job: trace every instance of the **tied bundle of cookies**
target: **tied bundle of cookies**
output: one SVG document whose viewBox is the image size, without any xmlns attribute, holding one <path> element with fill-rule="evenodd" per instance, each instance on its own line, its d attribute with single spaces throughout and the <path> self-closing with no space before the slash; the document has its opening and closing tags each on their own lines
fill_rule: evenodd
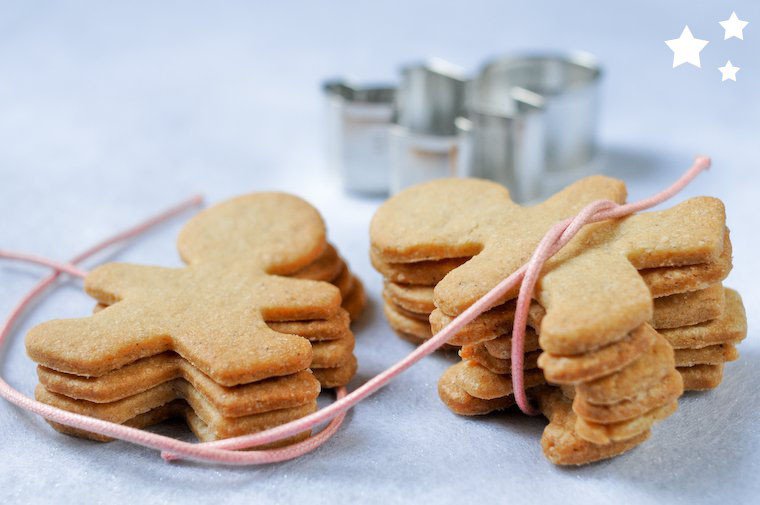
<svg viewBox="0 0 760 505">
<path fill-rule="evenodd" d="M 92 316 L 78 319 L 53 320 L 34 327 L 25 338 L 28 355 L 38 363 L 37 400 L 63 409 L 133 427 L 147 427 L 170 417 L 182 416 L 200 441 L 210 441 L 257 432 L 314 413 L 321 387 L 345 386 L 357 369 L 350 319 L 361 311 L 365 302 L 362 286 L 326 239 L 326 228 L 318 212 L 303 200 L 285 193 L 259 193 L 236 198 L 201 212 L 184 226 L 177 245 L 186 267 L 174 268 L 112 263 L 95 268 L 85 279 L 85 289 L 98 303 Z M 62 432 L 102 440 L 106 437 L 54 424 Z M 281 442 L 288 443 L 309 437 L 308 431 Z"/>
<path fill-rule="evenodd" d="M 620 454 L 645 440 L 653 423 L 674 413 L 683 388 L 682 370 L 690 388 L 696 385 L 682 365 L 707 366 L 716 353 L 692 350 L 677 356 L 670 343 L 706 348 L 712 341 L 728 348 L 742 337 L 743 312 L 738 294 L 719 285 L 730 269 L 730 249 L 723 205 L 716 198 L 694 198 L 665 211 L 647 213 L 587 225 L 544 266 L 534 292 L 524 344 L 524 387 L 537 399 L 544 414 L 550 419 L 542 440 L 545 455 L 556 464 L 581 464 Z M 622 182 L 600 176 L 583 179 L 535 207 L 522 207 L 512 202 L 506 189 L 491 182 L 469 179 L 441 180 L 411 188 L 388 200 L 374 216 L 371 231 L 373 265 L 387 278 L 397 283 L 429 284 L 426 301 L 433 308 L 429 320 L 435 334 L 530 259 L 535 247 L 554 223 L 576 214 L 590 202 L 603 199 L 623 204 L 627 195 Z M 516 289 L 457 333 L 448 343 L 460 346 L 463 360 L 446 371 L 439 383 L 439 395 L 454 412 L 465 415 L 484 414 L 513 405 L 511 332 L 515 316 Z M 705 309 L 710 297 L 720 298 L 722 292 L 726 302 L 717 301 L 712 312 Z M 729 319 L 740 329 L 727 330 Z M 704 327 L 714 327 L 711 341 Z M 726 351 L 720 358 L 729 360 L 733 355 Z M 686 360 L 698 354 L 703 362 Z"/>
</svg>

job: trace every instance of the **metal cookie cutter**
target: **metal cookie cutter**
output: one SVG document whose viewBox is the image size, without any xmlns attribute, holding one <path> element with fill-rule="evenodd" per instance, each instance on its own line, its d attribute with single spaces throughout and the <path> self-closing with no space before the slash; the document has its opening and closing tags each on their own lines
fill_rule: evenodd
<svg viewBox="0 0 760 505">
<path fill-rule="evenodd" d="M 389 149 L 388 140 L 389 128 L 393 120 L 396 88 L 389 85 L 356 85 L 337 79 L 323 82 L 323 90 L 327 98 L 328 114 L 327 143 L 329 165 L 339 173 L 345 189 L 349 191 L 372 194 L 387 193 L 389 186 Z"/>
<path fill-rule="evenodd" d="M 493 179 L 508 186 L 516 200 L 525 201 L 537 198 L 555 186 L 580 175 L 589 167 L 597 149 L 596 133 L 598 110 L 598 91 L 601 74 L 600 66 L 592 56 L 584 53 L 576 53 L 569 55 L 537 55 L 499 58 L 485 65 L 479 75 L 469 84 L 467 98 L 467 119 L 458 120 L 461 141 L 460 174 Z"/>
<path fill-rule="evenodd" d="M 461 69 L 443 60 L 435 59 L 422 63 L 405 66 L 402 70 L 402 78 L 397 94 L 396 124 L 390 129 L 390 149 L 391 193 L 395 193 L 406 187 L 432 179 L 457 175 L 457 161 L 458 139 L 455 121 L 463 112 L 466 77 Z"/>
</svg>

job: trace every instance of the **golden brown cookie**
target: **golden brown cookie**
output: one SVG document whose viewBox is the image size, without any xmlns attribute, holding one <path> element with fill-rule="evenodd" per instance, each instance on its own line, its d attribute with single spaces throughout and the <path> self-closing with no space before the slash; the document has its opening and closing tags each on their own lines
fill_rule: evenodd
<svg viewBox="0 0 760 505">
<path fill-rule="evenodd" d="M 48 391 L 76 399 L 86 400 L 95 403 L 111 403 L 153 388 L 163 383 L 179 379 L 185 380 L 224 416 L 233 417 L 298 406 L 316 399 L 320 391 L 319 382 L 307 371 L 232 387 L 221 386 L 180 357 L 172 353 L 164 353 L 142 359 L 99 377 L 86 377 L 62 373 L 39 365 L 37 371 L 40 382 Z"/>
<path fill-rule="evenodd" d="M 725 304 L 725 291 L 721 283 L 717 283 L 707 288 L 696 291 L 675 294 L 654 299 L 654 310 L 652 326 L 657 329 L 673 328 L 697 324 L 717 318 L 722 314 Z"/>
<path fill-rule="evenodd" d="M 127 424 L 135 418 L 180 398 L 190 404 L 194 413 L 201 419 L 208 429 L 207 437 L 201 441 L 211 441 L 261 431 L 310 414 L 316 410 L 316 399 L 298 407 L 277 410 L 239 417 L 223 417 L 197 392 L 183 381 L 176 381 L 162 384 L 151 389 L 112 403 L 94 403 L 81 400 L 76 400 L 48 391 L 39 384 L 34 393 L 38 401 L 72 412 L 120 424 Z M 88 438 L 105 441 L 110 439 L 99 435 L 90 434 Z"/>
<path fill-rule="evenodd" d="M 503 410 L 514 405 L 514 399 L 512 395 L 504 397 L 486 400 L 475 397 L 467 393 L 457 381 L 458 369 L 453 366 L 447 369 L 438 381 L 438 390 L 439 396 L 446 406 L 456 414 L 470 416 L 483 415 L 500 410 Z"/>
<path fill-rule="evenodd" d="M 429 314 L 436 308 L 433 299 L 433 288 L 429 286 L 396 284 L 392 282 L 385 282 L 383 292 L 394 304 L 399 306 L 404 309 L 414 313 Z"/>
<path fill-rule="evenodd" d="M 268 321 L 267 325 L 276 332 L 301 336 L 312 342 L 328 340 L 334 340 L 343 338 L 351 331 L 349 327 L 351 320 L 350 314 L 345 308 L 346 300 L 343 300 L 343 310 L 336 311 L 336 314 L 327 319 L 322 319 L 298 321 Z M 93 309 L 93 313 L 99 312 L 109 306 L 97 302 Z"/>
<path fill-rule="evenodd" d="M 470 395 L 477 398 L 488 400 L 509 396 L 513 393 L 511 376 L 494 373 L 474 362 L 463 361 L 450 367 L 457 371 L 456 382 Z M 546 383 L 540 370 L 525 370 L 524 381 L 526 389 Z"/>
<path fill-rule="evenodd" d="M 541 315 L 532 319 L 543 352 L 538 361 L 549 382 L 580 385 L 591 380 L 599 403 L 589 402 L 585 391 L 576 395 L 579 416 L 571 433 L 589 443 L 608 445 L 645 436 L 653 423 L 673 413 L 684 384 L 676 371 L 673 352 L 648 323 L 679 330 L 721 316 L 723 292 L 718 284 L 730 269 L 731 244 L 725 225 L 725 211 L 719 199 L 695 197 L 671 208 L 588 225 L 545 264 L 533 294 Z M 371 224 L 372 260 L 389 277 L 399 272 L 392 267 L 403 264 L 407 274 L 397 285 L 409 282 L 415 267 L 457 258 L 468 258 L 435 281 L 430 318 L 433 333 L 440 330 L 528 260 L 544 233 L 555 223 L 577 211 L 591 201 L 601 199 L 623 202 L 626 190 L 620 181 L 594 176 L 575 183 L 543 203 L 526 209 L 511 202 L 507 191 L 494 183 L 465 179 L 435 181 L 408 189 L 391 198 L 378 210 Z M 511 396 L 511 378 L 506 374 L 508 353 L 496 358 L 488 349 L 488 342 L 508 338 L 513 323 L 515 290 L 502 296 L 501 304 L 474 320 L 448 343 L 464 345 L 460 355 L 467 360 L 448 370 L 439 394 L 456 409 L 467 411 L 467 397 L 489 400 Z M 403 294 L 417 289 L 426 295 L 411 305 L 409 295 L 389 297 L 394 305 L 422 314 L 431 308 L 428 287 L 400 287 Z M 698 291 L 657 300 L 657 313 L 651 297 Z M 488 411 L 487 405 L 475 404 L 469 411 Z"/>
<path fill-rule="evenodd" d="M 217 440 L 212 429 L 201 420 L 184 401 L 176 400 L 139 415 L 123 423 L 124 425 L 140 429 L 146 428 L 172 418 L 184 419 L 191 430 L 201 442 L 211 442 Z M 47 422 L 58 431 L 65 434 L 90 439 L 101 442 L 107 442 L 113 439 L 97 434 L 88 432 L 50 421 Z M 268 449 L 280 447 L 304 440 L 310 436 L 310 430 L 273 443 L 258 446 L 259 449 Z M 290 411 L 289 410 L 278 411 L 277 415 L 285 418 Z"/>
<path fill-rule="evenodd" d="M 411 311 L 395 303 L 384 289 L 382 293 L 383 300 L 386 304 L 390 306 L 397 312 L 409 318 L 415 319 L 423 322 L 429 325 L 429 313 L 420 313 Z"/>
<path fill-rule="evenodd" d="M 674 400 L 664 405 L 633 419 L 611 424 L 601 424 L 587 421 L 576 415 L 575 430 L 578 436 L 592 443 L 601 445 L 624 441 L 635 437 L 645 432 L 649 431 L 653 424 L 658 421 L 667 418 L 677 410 L 678 402 Z"/>
<path fill-rule="evenodd" d="M 590 381 L 608 375 L 621 369 L 635 360 L 653 346 L 658 334 L 647 324 L 643 324 L 629 334 L 626 338 L 605 347 L 583 354 L 568 356 L 555 355 L 545 352 L 538 358 L 538 364 L 544 372 L 547 381 L 556 384 L 573 384 Z"/>
<path fill-rule="evenodd" d="M 653 409 L 676 400 L 683 392 L 683 382 L 681 376 L 675 369 L 671 368 L 667 375 L 659 382 L 648 388 L 640 390 L 637 394 L 614 404 L 598 405 L 587 402 L 585 396 L 576 391 L 573 403 L 573 410 L 578 416 L 586 421 L 595 423 L 608 424 L 618 423 L 639 417 Z"/>
<path fill-rule="evenodd" d="M 88 275 L 86 285 L 89 292 L 103 299 L 108 290 L 113 290 L 110 296 L 120 301 L 88 318 L 50 321 L 33 328 L 27 336 L 27 352 L 33 360 L 47 367 L 74 374 L 98 376 L 141 358 L 168 351 L 177 352 L 219 383 L 229 386 L 296 372 L 307 367 L 311 359 L 311 346 L 304 338 L 275 332 L 265 322 L 270 315 L 266 305 L 290 306 L 288 311 L 271 311 L 297 319 L 327 318 L 336 313 L 340 303 L 339 292 L 328 284 L 266 275 L 262 285 L 253 279 L 227 273 L 223 274 L 201 267 L 190 269 L 173 269 L 111 263 L 97 268 Z M 266 287 L 266 292 L 254 293 L 252 286 Z M 251 310 L 258 305 L 265 310 Z"/>
<path fill-rule="evenodd" d="M 352 354 L 355 341 L 354 336 L 349 327 L 350 317 L 347 310 L 341 309 L 331 318 L 323 320 L 291 321 L 281 321 L 269 322 L 268 326 L 276 331 L 300 336 L 306 338 L 312 342 L 312 358 L 310 368 L 336 368 L 347 362 Z M 97 304 L 93 312 L 98 312 L 108 306 Z M 172 370 L 165 370 L 164 374 L 170 374 Z M 324 384 L 323 387 L 332 387 Z M 360 289 L 364 290 L 359 283 Z"/>
<path fill-rule="evenodd" d="M 675 362 L 677 367 L 690 367 L 696 365 L 714 365 L 737 360 L 739 357 L 739 353 L 735 346 L 731 344 L 719 344 L 697 349 L 679 349 L 675 350 Z"/>
<path fill-rule="evenodd" d="M 322 341 L 312 343 L 312 360 L 310 367 L 314 369 L 319 368 L 337 368 L 349 362 L 352 357 L 355 344 L 354 334 L 350 332 L 343 338 L 338 340 Z"/>
<path fill-rule="evenodd" d="M 512 339 L 511 335 L 503 335 L 492 340 L 486 341 L 480 344 L 473 344 L 485 347 L 492 356 L 502 359 L 511 359 L 511 353 Z M 524 345 L 523 350 L 527 353 L 539 350 L 539 338 L 536 332 L 532 328 L 528 327 L 525 332 Z"/>
<path fill-rule="evenodd" d="M 290 275 L 291 277 L 310 280 L 330 282 L 337 278 L 341 272 L 346 266 L 338 254 L 334 246 L 328 243 L 325 248 L 324 252 L 314 261 Z"/>
<path fill-rule="evenodd" d="M 415 335 L 409 334 L 399 330 L 395 329 L 393 330 L 401 339 L 406 341 L 412 344 L 417 346 L 422 344 L 428 340 L 427 338 L 421 338 Z M 447 344 L 442 348 L 446 348 Z"/>
<path fill-rule="evenodd" d="M 178 413 L 185 421 L 192 431 L 200 441 L 214 441 L 221 439 L 214 430 L 214 426 L 206 424 L 200 416 L 189 406 L 180 400 L 179 405 L 184 405 L 184 410 Z M 313 413 L 316 410 L 313 405 L 295 409 L 288 409 L 267 413 L 267 417 L 259 421 L 259 426 L 266 426 L 258 431 L 270 429 Z M 256 449 L 270 449 L 282 447 L 310 438 L 311 430 L 303 432 L 273 443 L 257 446 Z M 226 433 L 224 439 L 246 435 L 251 433 L 249 426 L 242 424 L 233 428 Z"/>
<path fill-rule="evenodd" d="M 573 392 L 582 397 L 582 402 L 599 405 L 610 405 L 632 398 L 642 391 L 648 390 L 658 384 L 669 372 L 673 371 L 675 366 L 674 351 L 662 336 L 657 335 L 655 342 L 647 351 L 629 365 L 614 373 L 594 380 L 576 384 Z"/>
<path fill-rule="evenodd" d="M 650 432 L 646 430 L 631 438 L 602 445 L 593 444 L 582 438 L 575 432 L 576 416 L 572 410 L 570 403 L 557 388 L 544 388 L 537 394 L 542 412 L 550 421 L 543 433 L 541 443 L 545 456 L 553 463 L 559 465 L 581 465 L 617 456 L 632 449 L 646 440 L 649 436 Z"/>
<path fill-rule="evenodd" d="M 726 301 L 725 307 L 722 315 L 716 319 L 695 325 L 661 330 L 660 334 L 665 337 L 674 349 L 699 348 L 725 343 L 737 343 L 745 338 L 747 333 L 746 313 L 740 296 L 736 291 L 727 288 L 725 293 Z"/>
<path fill-rule="evenodd" d="M 349 326 L 351 319 L 349 312 L 343 309 L 337 311 L 336 314 L 326 319 L 320 319 L 300 321 L 268 321 L 267 325 L 275 331 L 300 336 L 312 342 L 341 339 L 346 337 L 347 333 L 351 332 Z"/>
<path fill-rule="evenodd" d="M 531 218 L 535 221 L 544 220 L 550 225 L 582 208 L 585 203 L 601 198 L 611 198 L 621 202 L 625 200 L 625 189 L 622 182 L 602 177 L 591 177 L 569 187 L 540 206 L 525 209 L 512 202 L 506 188 L 496 183 L 474 179 L 443 179 L 415 186 L 401 192 L 383 204 L 373 218 L 370 231 L 373 252 L 384 261 L 405 263 L 419 261 L 470 257 L 483 252 L 481 242 L 489 240 L 505 244 L 504 253 L 513 250 L 515 246 L 509 244 L 503 229 L 493 233 L 494 229 Z M 512 239 L 524 240 L 515 226 L 505 226 Z M 544 232 L 549 226 L 542 226 Z M 538 207 L 541 213 L 535 212 Z"/>
<path fill-rule="evenodd" d="M 727 228 L 724 237 L 723 250 L 717 260 L 705 263 L 683 266 L 642 269 L 639 272 L 654 298 L 703 289 L 722 281 L 727 277 L 732 268 L 732 246 Z"/>
<path fill-rule="evenodd" d="M 322 386 L 326 388 L 333 388 L 347 385 L 356 373 L 358 366 L 355 356 L 351 355 L 347 362 L 335 368 L 316 368 L 312 369 L 313 374 L 319 381 Z"/>
<path fill-rule="evenodd" d="M 473 361 L 492 372 L 498 374 L 511 374 L 511 359 L 502 359 L 492 356 L 482 344 L 471 346 L 463 346 L 459 352 L 460 357 L 465 360 Z M 541 350 L 525 353 L 523 369 L 527 370 L 534 369 L 538 367 L 537 363 L 538 357 L 541 353 Z"/>
<path fill-rule="evenodd" d="M 429 324 L 418 319 L 405 316 L 399 312 L 390 304 L 384 302 L 383 307 L 384 313 L 391 327 L 398 332 L 416 337 L 423 340 L 429 339 L 432 335 L 431 329 Z"/>
<path fill-rule="evenodd" d="M 713 389 L 718 387 L 722 381 L 724 364 L 708 365 L 703 364 L 686 367 L 682 367 L 676 368 L 683 378 L 684 384 L 684 389 L 688 391 L 697 391 Z"/>
<path fill-rule="evenodd" d="M 489 341 L 501 336 L 511 333 L 514 321 L 515 303 L 511 302 L 499 305 L 482 314 L 462 328 L 449 342 L 453 345 L 466 345 Z M 450 323 L 455 318 L 445 314 L 437 308 L 430 316 L 430 324 L 433 332 L 438 332 Z M 544 310 L 538 304 L 532 303 L 529 310 L 528 325 L 532 328 L 538 328 L 544 315 Z"/>
<path fill-rule="evenodd" d="M 460 266 L 470 258 L 454 258 L 439 260 L 414 262 L 410 263 L 391 263 L 385 262 L 373 249 L 370 253 L 370 257 L 373 267 L 383 275 L 389 281 L 401 284 L 408 284 L 433 286 L 442 280 L 448 272 Z"/>
</svg>

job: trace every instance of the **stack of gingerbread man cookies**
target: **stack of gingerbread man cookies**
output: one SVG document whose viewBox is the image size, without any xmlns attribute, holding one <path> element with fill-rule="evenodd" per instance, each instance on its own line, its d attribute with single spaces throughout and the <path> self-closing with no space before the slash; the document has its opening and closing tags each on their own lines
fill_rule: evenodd
<svg viewBox="0 0 760 505">
<path fill-rule="evenodd" d="M 358 365 L 353 354 L 354 338 L 349 326 L 351 318 L 359 314 L 365 303 L 363 287 L 326 239 L 326 228 L 319 213 L 305 201 L 283 193 L 259 193 L 236 198 L 201 212 L 184 226 L 177 247 L 186 266 L 180 269 L 110 262 L 95 269 L 85 278 L 85 291 L 98 302 L 94 314 L 85 318 L 49 321 L 33 328 L 26 338 L 27 354 L 38 363 L 37 399 L 59 408 L 134 427 L 146 427 L 169 417 L 182 416 L 200 440 L 209 441 L 257 432 L 314 413 L 321 388 L 344 386 L 353 376 Z M 101 440 L 105 437 L 54 424 L 60 431 Z M 306 431 L 281 443 L 288 443 L 310 436 Z"/>
<path fill-rule="evenodd" d="M 702 389 L 718 384 L 722 362 L 737 358 L 734 344 L 744 337 L 746 321 L 738 294 L 721 286 L 731 267 L 731 250 L 721 201 L 700 196 L 665 210 L 587 225 L 545 265 L 533 295 L 524 345 L 524 384 L 550 422 L 541 441 L 547 458 L 558 464 L 582 464 L 620 454 L 646 440 L 654 423 L 674 413 L 683 388 Z M 440 330 L 527 261 L 549 227 L 599 199 L 623 203 L 627 194 L 623 182 L 599 176 L 583 179 L 535 207 L 521 207 L 510 200 L 507 190 L 496 183 L 471 179 L 441 180 L 410 188 L 387 201 L 374 216 L 371 228 L 372 262 L 386 279 L 386 308 L 391 326 L 402 334 L 415 327 L 421 340 Z M 511 373 L 511 337 L 517 290 L 506 294 L 499 303 L 463 328 L 448 344 L 460 346 L 462 361 L 445 372 L 439 383 L 439 395 L 453 411 L 463 415 L 479 415 L 506 408 L 514 403 Z M 425 334 L 419 324 L 428 309 L 431 329 Z M 418 311 L 410 310 L 411 292 L 416 296 Z"/>
</svg>

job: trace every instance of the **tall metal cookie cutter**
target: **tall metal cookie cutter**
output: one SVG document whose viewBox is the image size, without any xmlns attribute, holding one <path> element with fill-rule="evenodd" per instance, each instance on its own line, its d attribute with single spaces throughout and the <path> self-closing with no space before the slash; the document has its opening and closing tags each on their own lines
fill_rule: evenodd
<svg viewBox="0 0 760 505">
<path fill-rule="evenodd" d="M 397 90 L 395 123 L 390 129 L 390 193 L 395 193 L 406 187 L 432 179 L 458 175 L 457 157 L 458 141 L 455 121 L 463 112 L 464 96 L 467 79 L 463 70 L 443 60 L 434 59 L 406 66 L 401 69 L 401 81 Z"/>
<path fill-rule="evenodd" d="M 358 85 L 339 79 L 325 81 L 322 86 L 327 102 L 327 139 L 328 165 L 338 173 L 346 191 L 373 194 L 386 194 L 389 186 L 389 150 L 388 141 L 389 129 L 394 117 L 396 86 L 384 85 Z"/>
<path fill-rule="evenodd" d="M 596 132 L 599 104 L 599 87 L 601 69 L 595 58 L 585 53 L 575 53 L 567 55 L 550 54 L 498 58 L 485 65 L 477 76 L 468 85 L 466 103 L 466 119 L 457 120 L 460 136 L 459 174 L 487 178 L 505 184 L 517 201 L 528 201 L 541 196 L 549 187 L 581 174 L 589 165 L 597 150 Z"/>
</svg>

